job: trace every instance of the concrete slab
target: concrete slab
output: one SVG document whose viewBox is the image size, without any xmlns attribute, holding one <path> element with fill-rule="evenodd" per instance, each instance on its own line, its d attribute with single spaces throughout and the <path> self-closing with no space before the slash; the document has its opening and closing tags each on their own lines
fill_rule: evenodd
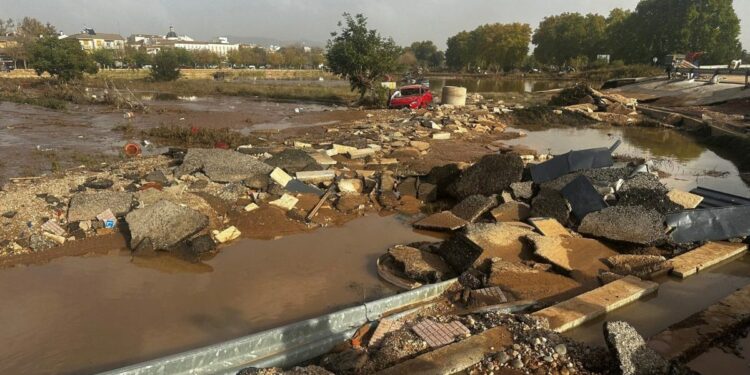
<svg viewBox="0 0 750 375">
<path fill-rule="evenodd" d="M 598 288 L 534 313 L 535 316 L 547 318 L 550 324 L 550 328 L 558 332 L 564 332 L 580 325 L 585 322 L 607 313 L 634 301 L 645 295 L 655 292 L 660 284 L 653 282 L 645 281 L 633 276 L 628 276 Z"/>
<path fill-rule="evenodd" d="M 468 224 L 468 222 L 456 216 L 449 211 L 444 211 L 439 213 L 431 215 L 418 221 L 413 224 L 415 228 L 428 230 L 441 231 L 454 231 L 459 229 Z"/>
<path fill-rule="evenodd" d="M 740 254 L 747 250 L 748 244 L 739 244 L 724 242 L 709 242 L 707 244 L 678 256 L 672 259 L 673 269 L 671 273 L 683 279 L 693 275 L 698 272 L 704 269 Z"/>
<path fill-rule="evenodd" d="M 573 273 L 573 277 L 581 281 L 596 281 L 600 270 L 610 270 L 602 260 L 619 254 L 604 244 L 594 239 L 556 236 L 548 236 L 532 235 L 527 237 L 534 243 L 535 250 L 535 254 L 545 260 L 569 272 Z"/>
<path fill-rule="evenodd" d="M 315 182 L 330 181 L 336 178 L 335 171 L 331 170 L 321 170 L 319 171 L 302 171 L 296 172 L 297 179 L 303 182 Z"/>
<path fill-rule="evenodd" d="M 571 236 L 570 232 L 558 221 L 552 218 L 532 218 L 528 220 L 532 225 L 544 235 L 547 236 Z"/>
<path fill-rule="evenodd" d="M 693 209 L 697 207 L 702 202 L 704 198 L 701 196 L 687 192 L 676 189 L 673 189 L 667 193 L 667 197 L 673 202 L 681 206 L 686 209 Z"/>
<path fill-rule="evenodd" d="M 324 166 L 329 165 L 333 165 L 337 164 L 337 161 L 330 157 L 330 156 L 323 152 L 314 152 L 309 155 L 318 163 L 318 164 Z"/>
<path fill-rule="evenodd" d="M 285 171 L 277 167 L 272 171 L 270 175 L 271 179 L 277 183 L 281 186 L 286 186 L 292 179 L 292 177 L 288 175 Z"/>
<path fill-rule="evenodd" d="M 375 154 L 375 150 L 370 148 L 364 148 L 362 149 L 357 149 L 348 151 L 347 154 L 349 155 L 350 159 L 361 159 L 371 155 Z"/>
<path fill-rule="evenodd" d="M 299 200 L 295 197 L 285 193 L 282 197 L 276 200 L 269 202 L 269 204 L 283 209 L 288 211 L 295 207 Z"/>
<path fill-rule="evenodd" d="M 494 353 L 512 345 L 513 341 L 511 333 L 504 327 L 496 327 L 483 332 L 456 343 L 426 353 L 379 372 L 380 375 L 398 375 L 403 374 L 418 375 L 451 374 L 459 373 L 484 359 L 487 354 Z"/>
</svg>

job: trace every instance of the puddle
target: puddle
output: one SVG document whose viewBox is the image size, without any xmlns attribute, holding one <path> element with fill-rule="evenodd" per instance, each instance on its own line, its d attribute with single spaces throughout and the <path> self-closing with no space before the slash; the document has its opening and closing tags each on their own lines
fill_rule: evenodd
<svg viewBox="0 0 750 375">
<path fill-rule="evenodd" d="M 6 302 L 0 310 L 0 343 L 0 360 L 5 373 L 64 374 L 95 372 L 118 367 L 218 342 L 330 312 L 352 305 L 390 295 L 397 292 L 379 279 L 375 269 L 375 261 L 389 246 L 400 243 L 436 239 L 413 231 L 407 218 L 400 216 L 369 216 L 351 222 L 342 227 L 325 229 L 271 241 L 242 240 L 224 249 L 214 258 L 202 264 L 185 263 L 168 256 L 151 259 L 131 259 L 128 252 L 114 248 L 106 255 L 60 258 L 46 265 L 11 268 L 0 271 L 0 299 Z"/>
<path fill-rule="evenodd" d="M 689 135 L 668 129 L 662 129 L 627 127 L 586 127 L 566 127 L 540 130 L 532 129 L 523 129 L 528 136 L 503 142 L 512 145 L 521 144 L 544 153 L 560 154 L 573 150 L 600 147 L 610 147 L 618 138 L 623 141 L 615 153 L 617 155 L 640 157 L 653 160 L 659 169 L 672 175 L 662 181 L 669 187 L 690 190 L 700 185 L 700 186 L 750 198 L 750 187 L 740 178 L 738 169 L 732 162 L 723 158 L 699 143 Z M 706 174 L 723 173 L 721 177 Z"/>
<path fill-rule="evenodd" d="M 702 310 L 731 294 L 738 289 L 750 285 L 750 254 L 743 257 L 705 270 L 689 278 L 682 280 L 666 276 L 655 280 L 661 284 L 657 292 L 616 310 L 565 333 L 567 336 L 589 344 L 601 346 L 605 345 L 602 329 L 603 322 L 622 320 L 631 324 L 640 334 L 646 338 L 650 337 Z"/>
<path fill-rule="evenodd" d="M 750 334 L 737 340 L 734 344 L 737 349 L 736 353 L 726 351 L 718 347 L 713 347 L 693 360 L 688 363 L 688 367 L 697 372 L 704 375 L 721 374 L 750 373 Z"/>
</svg>

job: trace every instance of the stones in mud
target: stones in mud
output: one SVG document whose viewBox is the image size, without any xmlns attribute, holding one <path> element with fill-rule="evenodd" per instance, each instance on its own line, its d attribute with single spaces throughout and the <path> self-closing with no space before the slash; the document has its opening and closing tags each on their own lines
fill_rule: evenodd
<svg viewBox="0 0 750 375">
<path fill-rule="evenodd" d="M 133 200 L 134 194 L 127 192 L 121 192 L 104 191 L 92 193 L 77 193 L 71 198 L 67 216 L 68 222 L 73 222 L 87 220 L 94 220 L 99 213 L 109 209 L 118 217 L 127 214 L 132 209 L 134 201 Z"/>
<path fill-rule="evenodd" d="M 664 221 L 664 217 L 655 210 L 638 206 L 616 206 L 605 208 L 604 210 L 586 215 L 582 221 L 578 231 L 592 236 L 611 240 L 644 245 L 652 245 L 666 240 Z"/>
<path fill-rule="evenodd" d="M 134 251 L 168 250 L 184 240 L 204 229 L 208 226 L 208 218 L 201 213 L 190 208 L 182 206 L 166 200 L 162 200 L 152 205 L 129 213 L 125 218 L 130 230 L 131 237 L 130 246 Z"/>
<path fill-rule="evenodd" d="M 513 201 L 511 202 L 503 203 L 491 211 L 491 214 L 496 222 L 511 222 L 526 221 L 530 216 L 531 208 L 527 203 Z"/>
<path fill-rule="evenodd" d="M 537 196 L 532 200 L 530 216 L 535 217 L 547 217 L 556 219 L 559 222 L 564 225 L 569 222 L 570 212 L 570 208 L 566 200 L 557 190 L 542 188 Z"/>
<path fill-rule="evenodd" d="M 277 367 L 271 368 L 256 368 L 252 367 L 243 369 L 238 372 L 237 375 L 334 375 L 334 373 L 330 372 L 323 367 L 312 365 L 304 367 L 294 367 L 286 371 L 283 369 Z"/>
<path fill-rule="evenodd" d="M 437 186 L 433 184 L 420 181 L 418 186 L 417 197 L 421 200 L 425 202 L 434 202 L 437 198 L 437 194 L 438 190 Z"/>
<path fill-rule="evenodd" d="M 262 191 L 267 191 L 268 187 L 271 182 L 270 176 L 262 174 L 251 176 L 242 180 L 243 185 L 250 189 Z"/>
<path fill-rule="evenodd" d="M 464 199 L 458 204 L 451 209 L 451 212 L 458 217 L 472 223 L 479 219 L 483 215 L 488 212 L 498 204 L 496 196 L 473 195 Z"/>
<path fill-rule="evenodd" d="M 162 171 L 158 170 L 154 170 L 147 174 L 144 178 L 145 181 L 159 184 L 162 186 L 167 186 L 171 183 L 167 177 Z"/>
<path fill-rule="evenodd" d="M 216 248 L 216 244 L 209 234 L 198 236 L 192 239 L 188 243 L 188 250 L 190 255 L 194 257 L 198 257 L 213 253 Z"/>
<path fill-rule="evenodd" d="M 616 321 L 612 322 L 605 322 L 603 327 L 605 339 L 610 350 L 615 356 L 619 370 L 624 375 L 666 374 L 669 370 L 670 366 L 669 362 L 657 354 L 654 350 L 647 346 L 642 336 L 630 325 L 623 321 Z"/>
<path fill-rule="evenodd" d="M 55 242 L 54 242 L 43 235 L 34 234 L 30 238 L 29 242 L 29 246 L 33 251 L 37 252 L 47 250 L 55 246 Z"/>
<path fill-rule="evenodd" d="M 508 154 L 494 154 L 486 155 L 478 162 L 465 170 L 454 184 L 449 188 L 449 192 L 457 199 L 464 199 L 472 195 L 478 194 L 488 196 L 495 194 L 499 194 L 504 190 L 508 189 L 511 183 L 522 181 L 521 179 L 524 167 L 521 158 L 515 154 L 510 153 Z"/>
<path fill-rule="evenodd" d="M 360 194 L 363 190 L 363 185 L 362 180 L 356 178 L 354 179 L 342 179 L 338 182 L 337 186 L 340 192 L 344 194 Z"/>
<path fill-rule="evenodd" d="M 418 193 L 417 192 L 417 179 L 414 177 L 407 177 L 402 180 L 397 186 L 397 190 L 401 196 L 410 196 L 417 197 Z"/>
<path fill-rule="evenodd" d="M 399 206 L 399 198 L 396 192 L 392 191 L 382 191 L 378 196 L 378 203 L 382 206 L 386 208 L 393 208 Z"/>
<path fill-rule="evenodd" d="M 452 271 L 441 257 L 435 254 L 408 246 L 398 245 L 389 249 L 388 253 L 393 259 L 397 267 L 410 279 L 424 283 L 433 283 L 444 280 L 452 274 Z"/>
<path fill-rule="evenodd" d="M 366 195 L 358 194 L 342 194 L 338 199 L 335 204 L 335 208 L 340 211 L 346 213 L 358 210 L 365 207 L 366 205 L 370 203 L 369 199 Z"/>
<path fill-rule="evenodd" d="M 264 161 L 266 164 L 283 169 L 289 173 L 294 173 L 307 170 L 318 170 L 322 168 L 313 157 L 303 150 L 290 148 L 275 154 L 270 158 Z"/>
<path fill-rule="evenodd" d="M 179 178 L 186 174 L 190 174 L 201 171 L 213 181 L 221 183 L 239 182 L 247 178 L 259 175 L 267 175 L 273 170 L 272 166 L 262 162 L 251 156 L 229 150 L 217 149 L 189 149 L 182 164 L 175 171 L 175 177 Z"/>
<path fill-rule="evenodd" d="M 85 181 L 83 185 L 88 188 L 97 190 L 101 190 L 108 189 L 113 186 L 114 182 L 110 179 L 102 178 L 90 178 Z"/>
</svg>

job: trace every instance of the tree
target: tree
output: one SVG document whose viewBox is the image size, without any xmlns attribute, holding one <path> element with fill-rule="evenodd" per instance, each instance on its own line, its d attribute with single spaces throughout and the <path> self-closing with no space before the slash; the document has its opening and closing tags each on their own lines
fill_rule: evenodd
<svg viewBox="0 0 750 375">
<path fill-rule="evenodd" d="M 466 31 L 462 31 L 447 40 L 447 49 L 445 55 L 446 63 L 448 67 L 454 70 L 470 70 L 471 63 L 474 63 L 473 58 L 474 54 L 471 50 L 471 34 Z"/>
<path fill-rule="evenodd" d="M 180 76 L 180 51 L 188 51 L 178 48 L 173 49 L 161 49 L 153 58 L 153 62 L 151 70 L 151 78 L 155 81 L 172 81 L 177 80 Z"/>
<path fill-rule="evenodd" d="M 313 48 L 309 54 L 309 61 L 313 68 L 317 68 L 322 65 L 324 65 L 326 61 L 325 58 L 325 52 L 322 48 L 317 47 Z"/>
<path fill-rule="evenodd" d="M 257 47 L 244 48 L 242 47 L 237 50 L 230 51 L 227 57 L 228 62 L 233 65 L 240 66 L 257 66 L 266 65 L 266 52 L 263 48 Z"/>
<path fill-rule="evenodd" d="M 91 56 L 96 63 L 102 68 L 113 67 L 115 63 L 115 54 L 113 50 L 105 49 L 97 49 L 92 52 Z"/>
<path fill-rule="evenodd" d="M 15 24 L 12 18 L 8 18 L 7 21 L 2 21 L 4 20 L 0 19 L 0 36 L 4 36 L 13 33 L 15 30 Z"/>
<path fill-rule="evenodd" d="M 332 39 L 328 40 L 326 57 L 332 71 L 348 79 L 352 90 L 359 91 L 361 101 L 367 93 L 373 91 L 376 87 L 379 79 L 394 69 L 401 50 L 392 39 L 383 37 L 375 30 L 367 29 L 367 19 L 361 13 L 353 17 L 347 13 L 343 13 L 344 21 L 339 23 L 340 31 L 331 33 Z"/>
<path fill-rule="evenodd" d="M 283 65 L 285 61 L 284 60 L 284 56 L 278 51 L 276 52 L 273 52 L 268 54 L 266 58 L 267 63 L 273 67 L 277 68 Z"/>
<path fill-rule="evenodd" d="M 432 41 L 420 41 L 412 43 L 408 49 L 413 53 L 419 65 L 430 68 L 438 68 L 442 66 L 446 57 L 443 52 L 439 51 Z"/>
<path fill-rule="evenodd" d="M 403 67 L 412 68 L 419 65 L 419 61 L 415 54 L 411 49 L 407 49 L 400 55 L 397 61 L 399 65 Z"/>
<path fill-rule="evenodd" d="M 277 52 L 283 56 L 283 64 L 288 67 L 293 68 L 301 68 L 307 63 L 307 58 L 305 50 L 303 46 L 299 45 L 294 45 L 288 46 L 282 48 Z"/>
<path fill-rule="evenodd" d="M 173 51 L 178 63 L 178 67 L 195 67 L 195 63 L 194 56 L 191 52 L 186 49 L 182 48 L 174 48 Z"/>
<path fill-rule="evenodd" d="M 145 49 L 140 48 L 136 47 L 126 46 L 124 53 L 123 61 L 125 65 L 132 69 L 140 69 L 147 65 L 151 65 L 151 57 Z"/>
<path fill-rule="evenodd" d="M 10 57 L 17 61 L 22 61 L 25 69 L 27 66 L 27 61 L 30 57 L 30 53 L 34 43 L 41 38 L 54 36 L 57 33 L 55 27 L 48 23 L 44 24 L 40 21 L 34 18 L 28 17 L 24 17 L 20 23 L 14 25 L 14 31 L 17 43 L 14 47 L 10 48 L 6 51 Z"/>
<path fill-rule="evenodd" d="M 543 63 L 560 65 L 568 63 L 572 60 L 594 60 L 596 55 L 606 51 L 607 21 L 602 15 L 590 14 L 584 16 L 578 13 L 563 13 L 563 14 L 547 17 L 542 21 L 533 36 L 532 41 L 536 46 L 534 56 Z"/>
<path fill-rule="evenodd" d="M 483 25 L 470 32 L 463 31 L 447 40 L 446 61 L 449 67 L 453 69 L 472 69 L 472 65 L 476 67 L 491 68 L 497 70 L 521 67 L 528 52 L 528 48 L 531 38 L 531 27 L 527 24 L 516 23 L 510 24 L 496 24 Z"/>
<path fill-rule="evenodd" d="M 616 52 L 614 57 L 630 63 L 649 63 L 654 56 L 661 59 L 667 54 L 676 53 L 704 52 L 700 63 L 728 64 L 730 60 L 738 58 L 742 49 L 739 39 L 740 29 L 739 19 L 733 7 L 732 0 L 642 0 L 631 15 L 619 24 L 625 38 L 613 35 L 609 43 L 620 47 Z"/>
<path fill-rule="evenodd" d="M 55 35 L 43 37 L 31 44 L 29 52 L 29 60 L 35 71 L 39 76 L 46 72 L 62 81 L 68 81 L 82 78 L 84 73 L 94 74 L 99 70 L 90 55 L 83 51 L 78 41 L 71 39 L 58 39 Z"/>
<path fill-rule="evenodd" d="M 192 54 L 192 61 L 197 67 L 201 67 L 205 68 L 218 65 L 221 63 L 221 57 L 217 54 L 211 51 L 202 49 L 200 50 L 194 51 L 190 54 Z"/>
</svg>

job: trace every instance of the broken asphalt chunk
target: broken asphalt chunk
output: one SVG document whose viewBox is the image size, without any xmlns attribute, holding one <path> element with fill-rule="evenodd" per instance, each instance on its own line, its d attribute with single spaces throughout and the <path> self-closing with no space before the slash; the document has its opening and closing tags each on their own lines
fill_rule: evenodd
<svg viewBox="0 0 750 375">
<path fill-rule="evenodd" d="M 451 209 L 451 212 L 458 217 L 469 222 L 474 222 L 480 218 L 483 215 L 488 212 L 498 204 L 496 197 L 492 196 L 488 197 L 483 195 L 472 195 L 463 200 Z"/>
<path fill-rule="evenodd" d="M 616 206 L 606 208 L 598 212 L 591 213 L 584 217 L 578 229 L 580 233 L 611 240 L 644 245 L 652 245 L 666 240 L 664 224 L 664 217 L 655 210 L 637 206 Z"/>
<path fill-rule="evenodd" d="M 584 176 L 579 176 L 562 189 L 561 193 L 570 204 L 573 214 L 580 220 L 590 213 L 599 211 L 607 207 L 607 204 L 588 178 Z"/>
<path fill-rule="evenodd" d="M 588 169 L 611 167 L 614 163 L 612 153 L 620 143 L 616 143 L 610 148 L 600 148 L 572 151 L 555 157 L 542 163 L 530 166 L 532 178 L 535 183 L 540 183 L 547 182 L 572 172 Z"/>
<path fill-rule="evenodd" d="M 521 181 L 523 170 L 523 163 L 520 157 L 515 154 L 510 153 L 506 154 L 494 154 L 486 155 L 478 162 L 465 170 L 454 184 L 448 189 L 456 199 L 463 199 L 476 194 L 488 196 L 495 194 L 499 194 L 504 190 L 508 189 L 512 183 Z"/>
<path fill-rule="evenodd" d="M 156 250 L 168 250 L 179 243 L 202 230 L 208 226 L 208 218 L 201 213 L 190 208 L 182 206 L 166 200 L 162 200 L 152 205 L 131 212 L 125 218 L 130 230 L 131 236 L 130 245 L 133 250 L 141 251 Z"/>
<path fill-rule="evenodd" d="M 444 211 L 429 216 L 418 221 L 413 224 L 414 227 L 420 229 L 438 231 L 452 231 L 457 230 L 469 223 L 463 219 L 458 217 L 449 211 Z"/>
<path fill-rule="evenodd" d="M 69 222 L 73 222 L 85 220 L 91 220 L 95 219 L 97 215 L 106 210 L 111 209 L 115 216 L 122 216 L 130 212 L 133 205 L 133 193 L 121 192 L 102 191 L 94 193 L 79 193 L 74 195 L 71 199 L 68 211 L 67 218 Z"/>
<path fill-rule="evenodd" d="M 216 149 L 189 149 L 182 164 L 175 171 L 175 178 L 179 178 L 186 174 L 190 174 L 201 171 L 213 181 L 221 183 L 239 182 L 247 178 L 261 174 L 269 174 L 273 169 L 273 167 L 256 159 L 254 157 L 230 150 Z"/>
</svg>

